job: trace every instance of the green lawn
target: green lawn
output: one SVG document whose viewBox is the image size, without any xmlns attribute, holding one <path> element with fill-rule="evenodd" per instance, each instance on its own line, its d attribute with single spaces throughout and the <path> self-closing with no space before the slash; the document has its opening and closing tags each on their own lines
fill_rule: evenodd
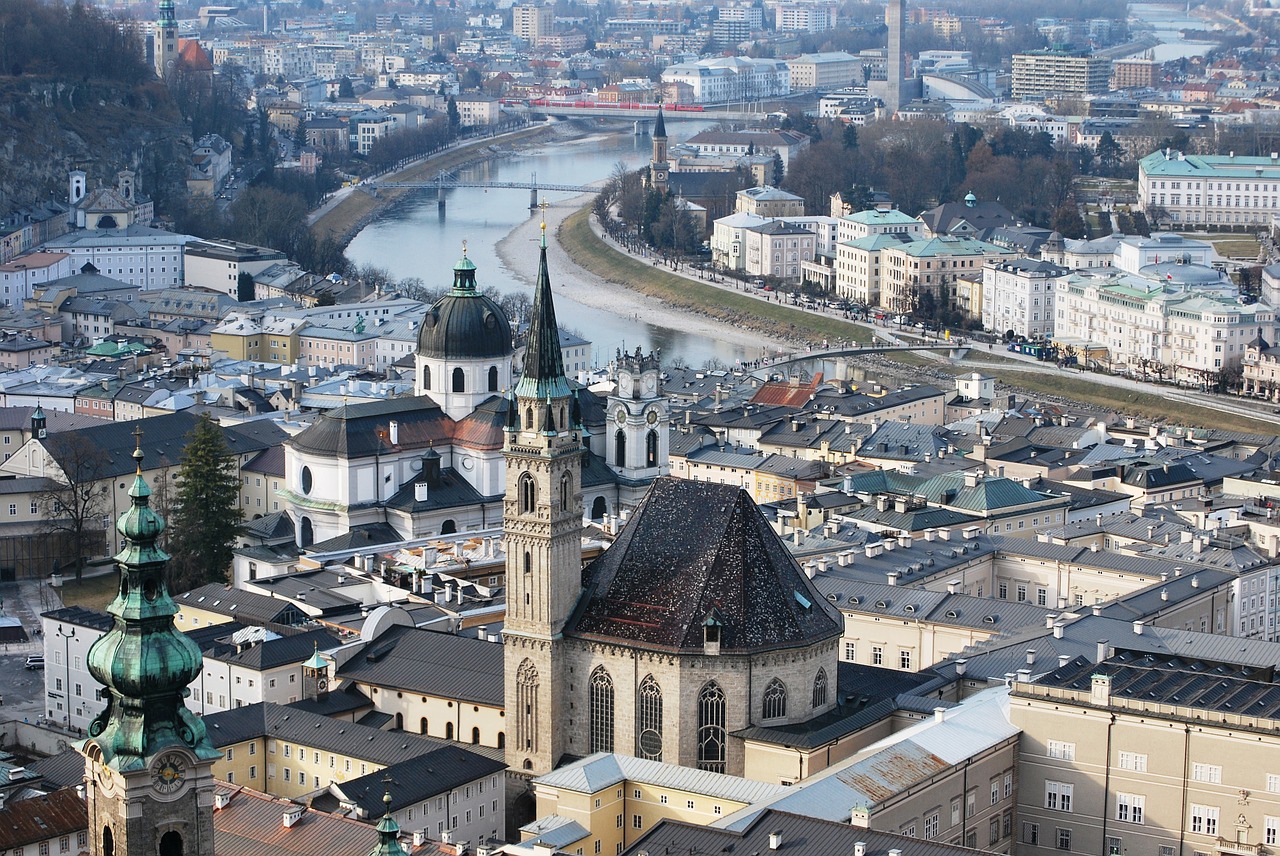
<svg viewBox="0 0 1280 856">
<path fill-rule="evenodd" d="M 103 611 L 117 593 L 118 583 L 118 575 L 114 572 L 87 578 L 78 584 L 73 576 L 65 580 L 61 589 L 61 596 L 65 605 L 69 606 L 73 605 Z"/>
<path fill-rule="evenodd" d="M 1249 235 L 1236 233 L 1210 234 L 1182 233 L 1184 237 L 1197 240 L 1208 241 L 1213 244 L 1219 255 L 1227 258 L 1256 260 L 1260 249 L 1257 239 Z"/>
<path fill-rule="evenodd" d="M 1109 409 L 1123 415 L 1139 417 L 1161 423 L 1272 435 L 1276 433 L 1276 426 L 1268 422 L 1222 412 L 1211 408 L 1166 400 L 1158 393 L 1139 392 L 1095 383 L 1080 373 L 1064 371 L 1052 374 L 1000 369 L 993 373 L 1000 382 L 1017 386 L 1035 393 L 1051 394 Z"/>
<path fill-rule="evenodd" d="M 704 315 L 720 321 L 788 340 L 846 339 L 866 343 L 872 339 L 870 330 L 839 319 L 806 312 L 776 303 L 767 303 L 745 293 L 730 291 L 672 274 L 661 267 L 629 257 L 607 245 L 590 229 L 590 208 L 584 208 L 566 219 L 559 230 L 559 242 L 577 265 L 608 281 L 624 284 L 630 289 L 658 299 L 676 308 Z"/>
</svg>

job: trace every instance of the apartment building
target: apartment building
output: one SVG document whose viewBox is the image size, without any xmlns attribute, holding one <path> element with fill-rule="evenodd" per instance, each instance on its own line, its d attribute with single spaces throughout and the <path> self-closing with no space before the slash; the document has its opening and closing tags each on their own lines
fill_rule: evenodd
<svg viewBox="0 0 1280 856">
<path fill-rule="evenodd" d="M 1280 209 L 1280 156 L 1252 157 L 1225 155 L 1196 155 L 1162 149 L 1139 160 L 1138 198 L 1143 209 L 1162 208 L 1167 212 L 1168 221 L 1179 228 L 1251 225 L 1263 226 L 1271 223 L 1272 218 Z"/>
<path fill-rule="evenodd" d="M 1058 280 L 1066 275 L 1065 270 L 1048 262 L 1025 258 L 986 263 L 982 269 L 981 316 L 984 328 L 1001 333 L 1012 330 L 1014 335 L 1031 339 L 1051 338 L 1054 329 L 1053 300 Z"/>
<path fill-rule="evenodd" d="M 661 77 L 662 84 L 667 87 L 684 85 L 689 93 L 689 100 L 695 103 L 726 103 L 787 96 L 791 92 L 790 69 L 785 61 L 768 59 L 755 59 L 735 56 L 709 59 L 673 65 L 664 70 Z"/>
<path fill-rule="evenodd" d="M 782 220 L 771 220 L 760 225 L 745 227 L 742 232 L 745 253 L 744 270 L 750 276 L 769 276 L 777 279 L 794 281 L 800 277 L 802 263 L 812 261 L 814 256 L 815 235 L 809 230 Z"/>
<path fill-rule="evenodd" d="M 186 244 L 182 253 L 184 271 L 182 285 L 191 288 L 202 288 L 216 291 L 238 299 L 238 282 L 240 273 L 257 274 L 273 264 L 287 261 L 286 255 L 281 251 L 230 241 L 211 241 L 193 240 Z"/>
<path fill-rule="evenodd" d="M 1016 54 L 1012 58 L 1012 95 L 1014 99 L 1040 98 L 1051 96 L 1075 95 L 1081 96 L 1108 92 L 1112 61 L 1106 57 L 1090 55 L 1086 52 L 1043 50 Z"/>
<path fill-rule="evenodd" d="M 787 61 L 791 74 L 792 87 L 796 90 L 814 90 L 827 92 L 854 85 L 860 85 L 863 81 L 863 66 L 860 58 L 844 52 L 823 52 L 803 55 Z M 804 6 L 784 6 L 778 7 L 779 30 L 820 32 L 830 28 L 823 19 L 828 16 L 834 21 L 836 7 Z M 785 20 L 790 26 L 782 26 Z M 809 29 L 816 26 L 820 29 Z"/>
<path fill-rule="evenodd" d="M 941 236 L 929 239 L 887 246 L 881 251 L 880 306 L 891 311 L 903 312 L 912 308 L 928 294 L 935 300 L 949 304 L 953 300 L 951 293 L 957 277 L 978 274 L 986 263 L 1014 259 L 1019 255 L 1018 251 L 969 238 Z"/>
<path fill-rule="evenodd" d="M 1095 662 L 1081 656 L 1032 681 L 1024 672 L 1013 686 L 1010 702 L 1011 721 L 1021 728 L 1018 849 L 1021 854 L 1064 852 L 1186 856 L 1190 854 L 1266 854 L 1280 842 L 1280 688 L 1276 682 L 1277 645 L 1206 634 L 1179 632 L 1162 652 L 1121 651 Z"/>
<path fill-rule="evenodd" d="M 553 6 L 535 5 L 514 5 L 512 9 L 512 32 L 514 36 L 532 45 L 536 44 L 541 37 L 551 34 L 554 22 L 554 10 Z"/>
</svg>

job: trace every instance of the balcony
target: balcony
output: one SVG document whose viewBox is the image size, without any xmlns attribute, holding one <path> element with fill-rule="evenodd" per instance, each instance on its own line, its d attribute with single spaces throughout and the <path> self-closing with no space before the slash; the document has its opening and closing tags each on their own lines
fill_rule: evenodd
<svg viewBox="0 0 1280 856">
<path fill-rule="evenodd" d="M 1219 837 L 1216 844 L 1216 851 L 1227 856 L 1267 856 L 1269 851 L 1261 844 L 1251 844 L 1239 842 L 1235 842 Z"/>
</svg>

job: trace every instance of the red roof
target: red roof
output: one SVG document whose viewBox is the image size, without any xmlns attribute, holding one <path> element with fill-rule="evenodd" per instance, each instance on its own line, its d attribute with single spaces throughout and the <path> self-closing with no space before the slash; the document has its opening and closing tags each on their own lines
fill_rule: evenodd
<svg viewBox="0 0 1280 856">
<path fill-rule="evenodd" d="M 780 406 L 800 408 L 807 404 L 818 386 L 822 381 L 824 375 L 820 372 L 815 374 L 809 384 L 801 385 L 787 381 L 771 381 L 762 386 L 751 398 L 750 403 L 771 406 Z"/>
<path fill-rule="evenodd" d="M 208 56 L 197 40 L 189 39 L 179 39 L 179 59 L 191 69 L 202 71 L 213 71 L 213 65 Z"/>
<path fill-rule="evenodd" d="M 73 788 L 64 788 L 42 796 L 9 802 L 0 813 L 0 850 L 8 852 L 18 848 L 88 829 L 88 820 L 86 803 Z"/>
</svg>

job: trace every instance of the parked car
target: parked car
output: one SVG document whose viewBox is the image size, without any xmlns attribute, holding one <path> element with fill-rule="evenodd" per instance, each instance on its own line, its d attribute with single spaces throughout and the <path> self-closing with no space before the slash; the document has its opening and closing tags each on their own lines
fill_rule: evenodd
<svg viewBox="0 0 1280 856">
<path fill-rule="evenodd" d="M 31 655 L 26 658 L 25 667 L 28 670 L 43 670 L 45 666 L 45 659 L 43 655 Z"/>
</svg>

